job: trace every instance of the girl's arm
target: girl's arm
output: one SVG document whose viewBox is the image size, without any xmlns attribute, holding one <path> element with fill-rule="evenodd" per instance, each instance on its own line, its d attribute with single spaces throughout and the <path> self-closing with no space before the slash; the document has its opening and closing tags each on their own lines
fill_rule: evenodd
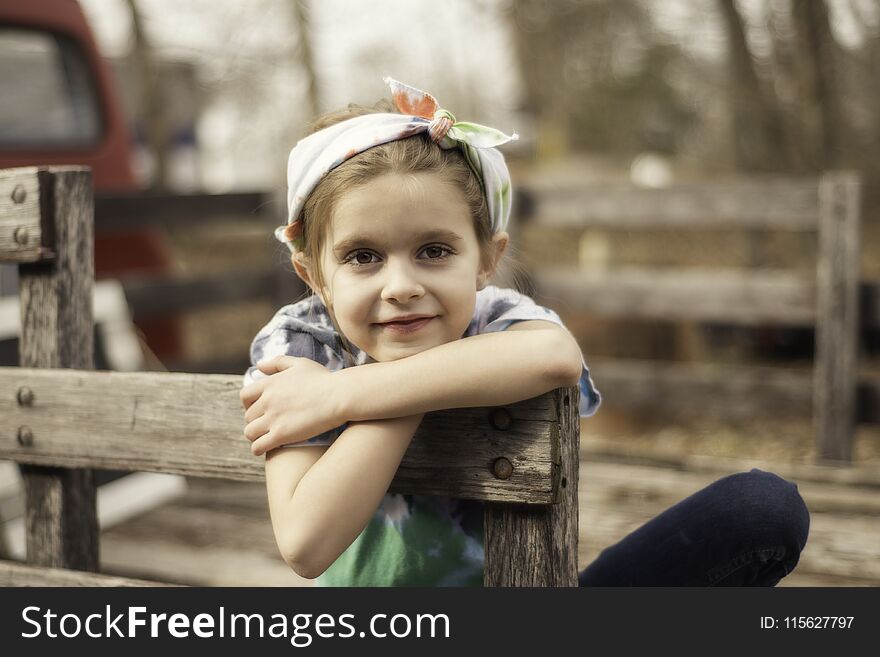
<svg viewBox="0 0 880 657">
<path fill-rule="evenodd" d="M 313 578 L 324 572 L 354 540 L 364 528 L 378 507 L 423 416 L 418 414 L 400 418 L 362 422 L 352 422 L 331 446 L 305 446 L 274 450 L 266 455 L 266 479 L 271 519 L 278 547 L 285 561 L 302 577 Z"/>
<path fill-rule="evenodd" d="M 444 409 L 503 405 L 536 397 L 556 388 L 577 385 L 581 375 L 582 355 L 576 341 L 565 329 L 541 319 L 516 323 L 504 331 L 477 335 L 449 342 L 396 361 L 371 363 L 339 371 L 340 399 L 345 400 L 344 415 L 351 420 L 369 420 L 410 415 Z M 395 394 L 376 394 L 377 390 L 392 390 Z"/>
</svg>

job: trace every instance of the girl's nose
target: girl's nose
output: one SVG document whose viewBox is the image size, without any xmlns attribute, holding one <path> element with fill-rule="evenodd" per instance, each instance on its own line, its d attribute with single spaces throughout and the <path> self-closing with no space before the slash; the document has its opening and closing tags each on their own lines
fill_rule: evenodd
<svg viewBox="0 0 880 657">
<path fill-rule="evenodd" d="M 416 299 L 424 295 L 424 289 L 418 279 L 413 267 L 406 263 L 389 261 L 385 268 L 385 278 L 382 289 L 381 298 L 386 301 L 396 301 L 400 303 L 405 303 L 411 300 Z"/>
</svg>

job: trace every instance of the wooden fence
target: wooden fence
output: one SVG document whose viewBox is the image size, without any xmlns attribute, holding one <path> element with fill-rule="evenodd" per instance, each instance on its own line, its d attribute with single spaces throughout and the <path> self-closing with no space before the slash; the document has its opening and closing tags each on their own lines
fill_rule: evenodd
<svg viewBox="0 0 880 657">
<path fill-rule="evenodd" d="M 21 463 L 26 495 L 27 564 L 0 561 L 0 583 L 11 585 L 142 585 L 146 582 L 96 574 L 100 567 L 95 488 L 91 468 L 137 470 L 243 480 L 262 480 L 262 461 L 253 457 L 243 436 L 244 422 L 239 396 L 242 377 L 212 374 L 99 372 L 92 370 L 93 203 L 89 170 L 77 166 L 0 170 L 0 261 L 19 263 L 22 332 L 20 344 L 21 367 L 0 367 L 0 422 L 5 428 L 0 439 L 0 457 Z M 450 410 L 426 414 L 392 484 L 393 491 L 485 500 L 485 585 L 490 586 L 575 586 L 577 582 L 578 499 L 578 389 L 572 386 L 506 407 Z"/>
<path fill-rule="evenodd" d="M 861 203 L 861 185 L 857 174 L 832 172 L 818 180 L 746 181 L 651 189 L 623 185 L 544 187 L 533 185 L 525 191 L 522 200 L 529 211 L 522 221 L 538 222 L 542 228 L 596 228 L 620 230 L 659 228 L 672 230 L 711 229 L 818 231 L 818 259 L 814 276 L 806 278 L 789 271 L 753 270 L 612 268 L 606 271 L 584 271 L 569 267 L 541 268 L 535 272 L 534 285 L 539 301 L 594 316 L 655 320 L 717 322 L 744 325 L 815 326 L 816 344 L 813 373 L 799 373 L 771 367 L 737 367 L 650 361 L 591 359 L 596 379 L 607 400 L 632 410 L 692 411 L 731 418 L 786 414 L 813 416 L 819 458 L 829 462 L 851 462 L 855 421 L 876 421 L 880 380 L 858 376 L 858 329 L 880 327 L 880 285 L 859 282 Z"/>
</svg>

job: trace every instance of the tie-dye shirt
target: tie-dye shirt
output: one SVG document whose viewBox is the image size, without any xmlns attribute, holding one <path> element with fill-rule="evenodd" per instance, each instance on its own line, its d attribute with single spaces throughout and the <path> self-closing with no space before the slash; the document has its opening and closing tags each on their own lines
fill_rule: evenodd
<svg viewBox="0 0 880 657">
<path fill-rule="evenodd" d="M 469 500 L 388 493 L 363 531 L 353 543 L 315 582 L 320 586 L 483 586 L 483 502 Z M 342 343 L 320 298 L 313 295 L 307 299 L 282 307 L 258 333 L 252 342 L 250 356 L 252 364 L 279 355 L 311 358 L 333 371 L 374 361 L 364 352 L 351 345 L 353 360 L 344 355 Z M 477 292 L 474 315 L 463 337 L 504 330 L 517 321 L 544 320 L 565 326 L 557 314 L 512 289 L 488 286 Z M 580 383 L 580 416 L 585 417 L 595 414 L 601 400 L 584 361 Z M 344 425 L 298 444 L 303 445 L 329 445 L 348 427 Z M 244 375 L 244 385 L 266 376 L 253 365 Z"/>
</svg>

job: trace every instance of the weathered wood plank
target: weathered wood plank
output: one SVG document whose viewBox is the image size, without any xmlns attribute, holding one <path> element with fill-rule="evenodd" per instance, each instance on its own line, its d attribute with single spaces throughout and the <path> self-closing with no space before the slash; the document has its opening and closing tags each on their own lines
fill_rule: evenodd
<svg viewBox="0 0 880 657">
<path fill-rule="evenodd" d="M 679 185 L 661 189 L 649 189 L 627 184 L 549 184 L 527 183 L 521 188 L 525 201 L 521 204 L 532 211 L 522 219 L 550 226 L 602 227 L 625 230 L 649 227 L 678 228 L 755 228 L 801 230 L 815 230 L 818 218 L 816 180 L 783 180 L 761 179 Z"/>
<path fill-rule="evenodd" d="M 880 497 L 876 494 L 880 486 L 880 466 L 867 464 L 853 465 L 832 465 L 816 463 L 783 462 L 749 458 L 735 458 L 686 453 L 679 450 L 657 447 L 629 446 L 624 442 L 594 437 L 582 438 L 581 463 L 607 462 L 663 468 L 671 472 L 684 471 L 699 473 L 727 473 L 752 467 L 775 472 L 784 478 L 827 485 L 837 491 L 846 491 L 851 500 L 845 503 L 847 508 L 861 508 L 868 503 L 873 513 L 880 508 Z M 876 501 L 870 503 L 869 497 Z"/>
<path fill-rule="evenodd" d="M 276 548 L 274 554 L 268 554 L 261 550 L 220 545 L 204 547 L 186 543 L 169 536 L 155 535 L 145 539 L 129 537 L 121 533 L 102 536 L 102 571 L 108 574 L 166 581 L 185 586 L 236 586 L 307 587 L 313 585 L 313 581 L 302 578 L 286 565 Z M 199 516 L 195 511 L 189 515 L 190 521 L 196 521 Z"/>
<path fill-rule="evenodd" d="M 23 263 L 19 265 L 21 321 L 20 360 L 23 367 L 93 369 L 93 319 L 92 290 L 94 277 L 92 192 L 90 170 L 79 167 L 59 167 L 39 170 L 42 225 L 54 226 L 56 245 L 55 259 L 49 262 Z M 98 527 L 95 490 L 91 469 L 65 470 L 38 468 L 30 465 L 22 468 L 26 498 L 25 526 L 28 563 L 94 572 L 98 565 Z M 7 426 L 23 444 L 27 444 L 31 435 L 27 421 L 20 421 Z M 25 393 L 9 401 L 21 408 L 29 408 L 29 400 Z M 59 427 L 62 434 L 70 427 Z"/>
<path fill-rule="evenodd" d="M 546 305 L 567 308 L 574 312 L 595 313 L 610 317 L 632 317 L 652 319 L 717 321 L 748 325 L 756 324 L 813 325 L 816 315 L 815 282 L 791 272 L 777 271 L 736 271 L 692 269 L 660 270 L 621 267 L 607 273 L 585 272 L 562 268 L 543 268 L 533 273 L 538 299 Z"/>
<path fill-rule="evenodd" d="M 660 361 L 589 358 L 590 368 L 608 404 L 638 412 L 662 413 L 671 417 L 694 415 L 710 415 L 727 419 L 745 419 L 760 416 L 802 416 L 810 414 L 812 405 L 812 372 L 787 370 L 771 367 L 723 366 L 709 364 Z"/>
<path fill-rule="evenodd" d="M 131 275 L 119 278 L 135 321 L 175 315 L 185 312 L 191 312 L 210 306 L 274 296 L 277 274 L 275 270 L 265 269 L 250 269 L 204 275 L 139 276 Z"/>
<path fill-rule="evenodd" d="M 0 401 L 0 417 L 6 417 L 9 429 L 0 436 L 0 458 L 49 466 L 152 471 L 243 480 L 262 480 L 264 459 L 253 457 L 243 436 L 244 416 L 239 397 L 242 380 L 240 376 L 173 373 L 109 372 L 15 368 L 0 368 L 0 387 L 13 393 Z M 545 505 L 559 499 L 559 417 L 555 407 L 563 392 L 563 388 L 535 399 L 497 408 L 454 409 L 427 414 L 402 462 L 393 485 L 394 491 L 433 495 Z M 495 477 L 493 466 L 498 458 L 506 458 L 514 467 L 508 480 Z M 16 392 L 25 388 L 31 391 L 32 402 L 24 407 L 16 402 Z M 31 433 L 30 445 L 20 445 L 15 428 L 25 426 Z"/>
<path fill-rule="evenodd" d="M 12 263 L 35 262 L 51 259 L 54 255 L 54 231 L 45 208 L 51 202 L 52 182 L 46 171 L 33 167 L 0 169 L 0 262 Z"/>
<path fill-rule="evenodd" d="M 591 357 L 589 361 L 591 372 L 599 384 L 607 405 L 642 412 L 656 413 L 669 417 L 690 417 L 710 415 L 728 420 L 737 420 L 758 417 L 802 417 L 811 415 L 813 404 L 813 374 L 811 370 L 782 368 L 769 366 L 737 366 L 679 362 Z M 857 378 L 859 401 L 857 421 L 866 424 L 877 424 L 879 419 L 877 409 L 880 404 L 880 376 L 864 374 Z"/>
<path fill-rule="evenodd" d="M 164 583 L 138 579 L 125 578 L 89 572 L 43 567 L 39 567 L 8 561 L 0 561 L 0 587 L 24 587 L 47 586 L 56 587 L 60 586 L 69 587 L 154 587 L 177 586 Z"/>
<path fill-rule="evenodd" d="M 97 232 L 108 232 L 116 230 L 129 230 L 149 225 L 160 225 L 170 227 L 192 226 L 207 222 L 215 223 L 230 220 L 241 220 L 250 217 L 256 222 L 261 222 L 268 206 L 272 208 L 280 224 L 284 213 L 282 205 L 273 205 L 273 196 L 260 192 L 240 192 L 223 194 L 102 194 L 95 197 L 95 226 Z"/>
<path fill-rule="evenodd" d="M 817 275 L 817 303 L 814 422 L 818 455 L 827 460 L 851 461 L 853 436 L 856 419 L 856 391 L 858 360 L 858 330 L 860 254 L 861 192 L 860 180 L 856 174 L 837 173 L 826 175 L 821 182 L 819 189 L 820 215 Z"/>
<path fill-rule="evenodd" d="M 484 539 L 485 559 L 484 586 L 577 586 L 578 522 L 579 422 L 578 412 L 579 392 L 577 387 L 563 389 L 563 394 L 557 398 L 556 412 L 559 418 L 559 440 L 556 455 L 560 478 L 558 504 L 540 507 L 527 507 L 515 504 L 485 504 Z"/>
</svg>

